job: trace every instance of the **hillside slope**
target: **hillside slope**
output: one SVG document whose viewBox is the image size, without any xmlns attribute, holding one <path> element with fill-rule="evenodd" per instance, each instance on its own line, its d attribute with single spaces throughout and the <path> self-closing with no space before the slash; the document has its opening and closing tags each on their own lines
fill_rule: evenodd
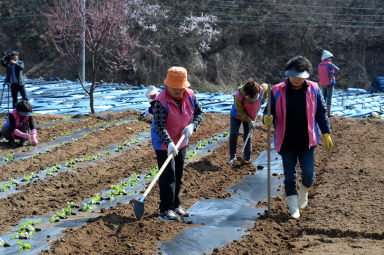
<svg viewBox="0 0 384 255">
<path fill-rule="evenodd" d="M 130 71 L 119 74 L 115 81 L 137 84 L 162 84 L 168 67 L 175 65 L 185 66 L 189 71 L 190 79 L 200 91 L 210 90 L 232 91 L 240 82 L 249 77 L 255 77 L 262 82 L 275 83 L 282 79 L 284 63 L 290 58 L 298 54 L 308 57 L 313 63 L 314 71 L 311 78 L 317 80 L 316 66 L 320 61 L 321 51 L 326 48 L 336 56 L 334 63 L 342 69 L 337 76 L 339 88 L 358 87 L 367 89 L 374 76 L 383 76 L 382 69 L 384 62 L 382 23 L 384 10 L 382 4 L 372 0 L 365 1 L 359 0 L 347 2 L 341 1 L 286 1 L 279 3 L 270 0 L 261 2 L 247 1 L 215 1 L 211 0 L 183 1 L 166 1 L 142 0 L 140 20 L 148 29 L 143 31 L 142 41 L 144 45 L 159 46 L 153 49 L 160 55 L 154 56 L 152 52 L 138 50 Z M 46 21 L 41 13 L 45 11 L 50 2 L 45 0 L 21 0 L 16 2 L 7 0 L 0 3 L 2 21 L 0 25 L 1 50 L 19 50 L 25 63 L 25 74 L 30 77 L 58 77 L 68 79 L 76 79 L 73 65 L 66 59 L 61 58 L 50 42 Z M 157 10 L 156 15 L 148 12 L 151 8 Z"/>
</svg>

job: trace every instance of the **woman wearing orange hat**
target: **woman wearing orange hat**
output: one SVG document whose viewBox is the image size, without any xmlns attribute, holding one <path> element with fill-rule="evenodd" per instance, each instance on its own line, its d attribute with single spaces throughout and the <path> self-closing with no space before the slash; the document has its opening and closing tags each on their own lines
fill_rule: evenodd
<svg viewBox="0 0 384 255">
<path fill-rule="evenodd" d="M 159 179 L 160 195 L 160 216 L 165 219 L 179 221 L 181 217 L 189 216 L 180 206 L 180 191 L 182 184 L 182 177 L 188 139 L 200 124 L 204 116 L 201 106 L 197 100 L 192 90 L 188 88 L 190 85 L 187 79 L 187 69 L 175 66 L 168 69 L 167 79 L 163 82 L 167 87 L 154 99 L 151 134 L 152 144 L 155 150 L 159 168 L 163 165 L 169 155 L 172 153 L 174 156 L 163 172 Z M 177 149 L 175 145 L 184 133 L 186 137 Z"/>
</svg>

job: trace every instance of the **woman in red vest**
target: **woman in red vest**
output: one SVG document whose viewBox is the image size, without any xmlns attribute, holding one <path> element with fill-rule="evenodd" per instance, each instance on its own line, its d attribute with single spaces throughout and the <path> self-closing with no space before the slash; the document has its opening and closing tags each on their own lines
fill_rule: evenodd
<svg viewBox="0 0 384 255">
<path fill-rule="evenodd" d="M 193 90 L 189 89 L 190 85 L 187 79 L 187 69 L 175 66 L 168 69 L 167 79 L 164 82 L 166 86 L 164 90 L 154 99 L 153 108 L 153 115 L 151 133 L 152 144 L 156 153 L 159 168 L 163 165 L 169 155 L 173 154 L 174 156 L 159 178 L 160 196 L 160 215 L 163 219 L 179 221 L 181 217 L 185 217 L 190 216 L 180 206 L 180 192 L 182 184 L 182 177 L 188 139 L 199 126 L 203 118 L 204 114 L 201 107 L 194 94 Z M 186 137 L 178 148 L 175 146 L 181 137 L 184 133 Z"/>
<path fill-rule="evenodd" d="M 327 106 L 327 113 L 328 117 L 330 117 L 331 105 L 332 98 L 334 85 L 336 84 L 335 76 L 335 72 L 339 71 L 339 68 L 331 62 L 333 58 L 334 57 L 332 53 L 326 50 L 323 50 L 321 60 L 322 62 L 318 65 L 319 83 L 320 87 L 321 85 L 323 95 Z"/>
<path fill-rule="evenodd" d="M 266 98 L 267 94 L 267 86 L 264 82 L 261 86 L 251 78 L 244 85 L 240 86 L 238 91 L 234 95 L 234 102 L 231 109 L 230 114 L 230 137 L 229 141 L 230 157 L 226 164 L 232 164 L 236 160 L 235 155 L 236 155 L 237 143 L 240 125 L 243 124 L 244 135 L 244 141 L 250 131 L 251 133 L 254 128 L 256 115 L 260 107 L 264 102 Z M 250 136 L 245 148 L 244 153 L 244 161 L 250 161 L 252 148 L 252 133 Z"/>
<path fill-rule="evenodd" d="M 309 189 L 315 180 L 314 165 L 314 149 L 319 143 L 320 138 L 318 128 L 319 127 L 326 143 L 327 150 L 331 151 L 333 145 L 330 135 L 330 124 L 327 116 L 325 103 L 320 89 L 317 83 L 307 80 L 313 67 L 307 58 L 300 56 L 296 56 L 288 61 L 285 67 L 285 76 L 289 78 L 278 84 L 272 86 L 271 102 L 271 116 L 266 115 L 267 109 L 264 110 L 264 124 L 269 125 L 274 124 L 275 131 L 274 140 L 276 150 L 282 157 L 285 181 L 284 179 L 286 198 L 291 217 L 297 219 L 300 217 L 299 209 L 303 209 L 307 206 Z M 300 163 L 302 179 L 298 197 L 297 194 L 296 186 L 297 174 L 296 169 L 297 161 Z"/>
<path fill-rule="evenodd" d="M 6 121 L 1 130 L 2 136 L 9 140 L 11 148 L 15 148 L 19 145 L 20 146 L 24 145 L 25 141 L 31 140 L 33 145 L 35 146 L 38 144 L 37 137 L 37 132 L 35 127 L 33 118 L 32 113 L 32 107 L 29 102 L 25 100 L 22 100 L 16 103 L 16 107 L 13 111 L 9 113 Z M 15 139 L 20 139 L 19 144 L 15 144 Z M 29 134 L 29 130 L 32 132 Z"/>
</svg>

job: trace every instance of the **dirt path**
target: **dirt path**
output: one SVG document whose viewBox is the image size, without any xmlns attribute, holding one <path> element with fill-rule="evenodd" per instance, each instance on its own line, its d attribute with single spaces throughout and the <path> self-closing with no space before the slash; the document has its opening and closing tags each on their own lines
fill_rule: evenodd
<svg viewBox="0 0 384 255">
<path fill-rule="evenodd" d="M 316 161 L 315 165 L 317 177 L 309 197 L 309 205 L 303 212 L 299 221 L 289 219 L 284 196 L 272 200 L 272 218 L 261 216 L 241 241 L 235 241 L 222 248 L 216 248 L 213 254 L 383 254 L 384 248 L 384 172 L 383 161 L 384 149 L 383 122 L 378 120 L 360 119 L 332 118 L 332 136 L 335 146 L 331 154 L 327 153 L 322 142 L 316 150 Z M 66 229 L 64 237 L 51 243 L 51 249 L 42 254 L 156 254 L 158 242 L 172 239 L 184 229 L 192 225 L 184 223 L 169 223 L 158 220 L 158 186 L 156 185 L 145 201 L 145 214 L 142 220 L 137 221 L 133 213 L 133 204 L 120 204 L 108 210 L 102 209 L 99 217 L 92 219 L 89 223 L 78 229 Z M 55 177 L 21 187 L 21 192 L 0 201 L 0 223 L 3 233 L 22 218 L 55 211 L 64 207 L 68 200 L 79 202 L 134 172 L 151 168 L 155 165 L 155 155 L 150 144 L 141 146 L 140 153 L 136 151 L 125 151 L 121 156 L 108 159 L 86 168 L 80 168 L 70 173 L 62 173 Z M 228 144 L 224 143 L 221 147 L 185 168 L 183 180 L 182 204 L 186 209 L 202 198 L 223 198 L 231 195 L 226 189 L 236 183 L 250 171 L 255 170 L 253 166 L 225 165 L 228 158 Z M 218 114 L 207 114 L 200 129 L 192 138 L 191 144 L 229 128 L 228 115 Z M 96 144 L 108 143 L 113 137 L 120 136 L 127 140 L 135 134 L 126 130 L 110 128 L 108 132 L 96 132 L 92 142 Z M 64 158 L 70 155 L 92 153 L 100 147 L 78 142 L 69 148 L 75 152 L 60 151 L 51 153 L 55 156 Z M 254 131 L 253 142 L 253 159 L 265 148 L 266 130 L 262 128 Z M 144 123 L 131 123 L 126 126 L 135 130 Z M 86 148 L 84 153 L 76 150 L 76 145 Z M 33 165 L 34 160 L 23 160 L 24 164 Z M 26 168 L 17 174 L 28 172 L 30 168 Z M 52 161 L 48 161 L 42 165 L 49 165 Z M 49 130 L 44 130 L 49 137 Z M 35 163 L 40 166 L 40 161 Z"/>
</svg>

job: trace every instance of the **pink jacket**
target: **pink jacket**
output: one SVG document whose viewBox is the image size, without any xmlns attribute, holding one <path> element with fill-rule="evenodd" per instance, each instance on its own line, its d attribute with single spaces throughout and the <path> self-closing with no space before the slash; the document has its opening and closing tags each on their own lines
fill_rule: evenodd
<svg viewBox="0 0 384 255">
<path fill-rule="evenodd" d="M 13 109 L 11 112 L 11 113 L 14 117 L 15 121 L 15 126 L 17 130 L 19 128 L 20 118 L 20 117 L 16 109 Z M 4 125 L 9 126 L 10 126 L 9 118 L 8 117 Z M 27 116 L 24 118 L 24 122 L 27 123 L 29 119 L 29 116 Z M 14 132 L 12 132 L 11 137 L 14 138 Z"/>
<path fill-rule="evenodd" d="M 160 102 L 165 109 L 167 113 L 166 122 L 166 129 L 170 137 L 175 144 L 178 142 L 182 134 L 183 129 L 192 122 L 194 115 L 194 108 L 195 96 L 193 90 L 186 88 L 183 94 L 182 101 L 182 114 L 176 103 L 165 89 L 154 99 Z M 160 138 L 156 131 L 153 119 L 151 132 L 152 144 L 155 150 L 167 150 L 167 148 Z M 180 150 L 187 144 L 188 140 L 184 139 L 178 150 Z"/>
<path fill-rule="evenodd" d="M 272 92 L 275 99 L 276 104 L 275 123 L 275 147 L 278 152 L 280 151 L 284 139 L 286 124 L 286 99 L 287 79 L 283 82 L 272 86 Z M 309 86 L 306 95 L 306 107 L 308 126 L 309 142 L 309 146 L 316 146 L 319 142 L 319 135 L 315 118 L 317 103 L 317 96 L 319 89 L 318 83 L 307 80 L 306 81 Z"/>
<path fill-rule="evenodd" d="M 263 89 L 260 85 L 260 89 L 259 98 L 256 102 L 246 102 L 244 98 L 239 91 L 234 94 L 235 97 L 241 102 L 243 102 L 244 109 L 246 113 L 250 116 L 252 120 L 254 120 L 259 109 L 261 105 L 261 102 L 263 98 Z M 235 106 L 235 104 L 233 104 L 231 111 L 231 115 L 236 118 L 242 121 L 244 121 L 237 112 L 237 110 Z"/>
<path fill-rule="evenodd" d="M 336 84 L 335 78 L 334 73 L 335 75 L 335 72 L 329 64 L 331 61 L 327 59 L 323 61 L 318 65 L 319 83 L 319 85 L 322 86 L 327 86 Z"/>
</svg>

